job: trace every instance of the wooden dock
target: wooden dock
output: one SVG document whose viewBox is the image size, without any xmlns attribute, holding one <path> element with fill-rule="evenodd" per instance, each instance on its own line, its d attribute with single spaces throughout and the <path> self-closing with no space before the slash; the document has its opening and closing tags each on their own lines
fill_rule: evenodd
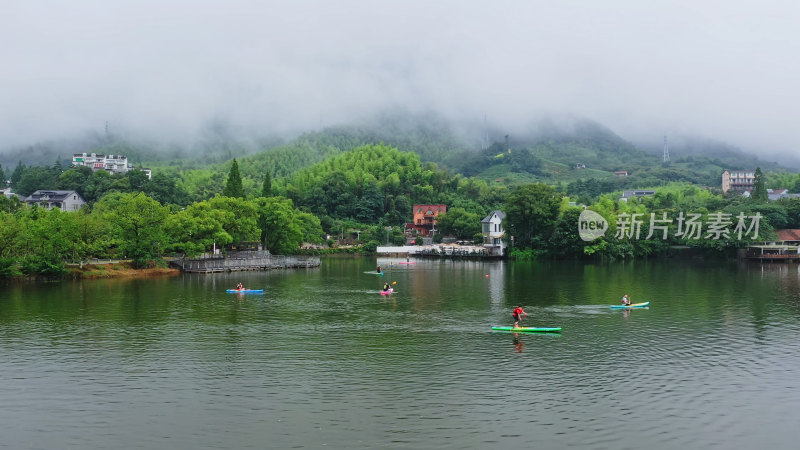
<svg viewBox="0 0 800 450">
<path fill-rule="evenodd" d="M 753 259 L 771 261 L 800 261 L 800 251 L 797 245 L 776 244 L 759 245 L 752 245 L 747 247 L 745 251 L 745 257 L 748 259 Z"/>
<path fill-rule="evenodd" d="M 793 261 L 795 260 L 800 261 L 800 254 L 795 253 L 793 254 L 762 254 L 746 255 L 747 259 L 752 259 L 778 261 Z"/>
</svg>

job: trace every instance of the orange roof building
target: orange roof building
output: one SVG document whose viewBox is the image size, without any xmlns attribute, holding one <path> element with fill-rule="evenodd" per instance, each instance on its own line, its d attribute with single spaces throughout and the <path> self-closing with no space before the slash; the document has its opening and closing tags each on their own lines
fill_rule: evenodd
<svg viewBox="0 0 800 450">
<path fill-rule="evenodd" d="M 430 236 L 435 228 L 436 221 L 436 217 L 447 212 L 447 206 L 443 204 L 415 204 L 413 207 L 413 218 L 411 223 L 407 223 L 406 229 L 416 229 L 418 233 L 426 236 Z"/>
</svg>

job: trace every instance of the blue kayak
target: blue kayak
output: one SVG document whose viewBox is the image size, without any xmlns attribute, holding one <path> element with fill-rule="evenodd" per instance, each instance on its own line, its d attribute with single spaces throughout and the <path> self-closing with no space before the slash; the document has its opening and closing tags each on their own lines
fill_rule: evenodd
<svg viewBox="0 0 800 450">
<path fill-rule="evenodd" d="M 240 289 L 242 290 L 236 289 L 229 289 L 225 291 L 228 293 L 262 293 L 265 291 L 262 289 Z"/>
<path fill-rule="evenodd" d="M 610 308 L 615 309 L 622 309 L 639 308 L 648 307 L 650 303 L 648 300 L 648 302 L 636 303 L 628 305 L 610 305 Z"/>
</svg>

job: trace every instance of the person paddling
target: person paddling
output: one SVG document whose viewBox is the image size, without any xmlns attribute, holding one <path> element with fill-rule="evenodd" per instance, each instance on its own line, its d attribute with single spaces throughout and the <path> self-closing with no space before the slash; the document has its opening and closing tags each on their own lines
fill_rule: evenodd
<svg viewBox="0 0 800 450">
<path fill-rule="evenodd" d="M 527 318 L 527 314 L 521 306 L 517 306 L 514 310 L 512 314 L 512 316 L 514 320 L 514 324 L 513 328 L 518 328 L 519 326 L 519 322 L 522 320 L 523 316 Z"/>
<path fill-rule="evenodd" d="M 621 298 L 622 305 L 627 306 L 629 306 L 631 303 L 630 299 L 627 293 Z"/>
<path fill-rule="evenodd" d="M 389 291 L 390 287 L 387 281 L 386 283 L 384 283 L 383 291 L 385 292 Z"/>
<path fill-rule="evenodd" d="M 381 273 L 381 267 L 379 264 L 377 267 L 377 273 Z"/>
<path fill-rule="evenodd" d="M 242 290 L 244 289 L 242 284 L 240 281 L 237 286 L 237 290 L 241 291 Z"/>
</svg>

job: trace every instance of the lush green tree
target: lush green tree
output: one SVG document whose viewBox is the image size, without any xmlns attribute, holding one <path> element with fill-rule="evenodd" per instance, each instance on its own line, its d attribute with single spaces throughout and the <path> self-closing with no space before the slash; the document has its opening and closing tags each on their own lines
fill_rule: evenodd
<svg viewBox="0 0 800 450">
<path fill-rule="evenodd" d="M 170 251 L 182 253 L 188 256 L 195 256 L 215 246 L 222 247 L 233 242 L 233 238 L 223 227 L 223 223 L 227 223 L 228 212 L 220 209 L 214 209 L 209 202 L 199 202 L 192 205 L 167 217 L 164 227 L 166 232 L 170 237 L 172 244 L 169 249 Z"/>
<path fill-rule="evenodd" d="M 467 212 L 464 208 L 458 207 L 448 208 L 447 213 L 438 216 L 436 226 L 440 234 L 447 236 L 453 236 L 459 239 L 472 239 L 475 234 L 481 233 L 481 222 L 482 217 L 477 214 Z"/>
<path fill-rule="evenodd" d="M 753 185 L 751 192 L 751 200 L 758 202 L 766 202 L 768 198 L 764 176 L 759 166 L 755 169 Z"/>
<path fill-rule="evenodd" d="M 76 226 L 71 213 L 63 212 L 57 208 L 49 210 L 34 205 L 21 211 L 16 216 L 19 222 L 20 230 L 16 247 L 17 256 L 21 262 L 22 272 L 28 274 L 61 275 L 65 270 L 64 259 L 70 258 L 74 255 L 75 235 Z"/>
<path fill-rule="evenodd" d="M 58 176 L 61 174 L 56 174 L 53 168 L 47 167 L 34 166 L 24 170 L 19 180 L 15 185 L 15 192 L 21 195 L 28 196 L 37 190 L 53 190 L 58 188 Z"/>
<path fill-rule="evenodd" d="M 181 179 L 176 183 L 186 191 L 190 196 L 190 200 L 195 202 L 204 201 L 212 197 L 221 193 L 223 189 L 222 174 L 210 169 L 199 169 L 183 173 Z"/>
<path fill-rule="evenodd" d="M 257 198 L 259 207 L 260 223 L 264 247 L 274 254 L 290 254 L 296 251 L 304 239 L 303 221 L 297 217 L 297 212 L 293 206 L 293 202 L 289 199 L 281 197 Z"/>
<path fill-rule="evenodd" d="M 85 166 L 78 166 L 62 172 L 58 179 L 58 189 L 65 190 L 72 190 L 80 194 L 82 198 L 86 199 L 85 188 L 92 175 L 92 169 Z"/>
<path fill-rule="evenodd" d="M 800 193 L 800 175 L 799 177 L 798 175 L 797 180 L 790 189 L 790 192 L 795 193 Z"/>
<path fill-rule="evenodd" d="M 11 258 L 18 255 L 18 246 L 20 241 L 20 237 L 23 232 L 22 223 L 17 219 L 16 215 L 0 210 L 0 258 Z"/>
<path fill-rule="evenodd" d="M 7 185 L 7 177 L 5 172 L 3 169 L 2 164 L 0 164 L 0 189 L 4 189 Z"/>
<path fill-rule="evenodd" d="M 162 248 L 170 244 L 164 231 L 163 224 L 168 214 L 168 210 L 155 200 L 142 193 L 114 193 L 105 196 L 95 207 L 115 229 L 120 240 L 119 248 L 123 255 L 133 260 L 134 267 L 144 267 L 150 262 L 160 257 Z"/>
<path fill-rule="evenodd" d="M 254 202 L 249 201 L 242 198 L 234 198 L 222 196 L 217 196 L 207 201 L 212 210 L 222 212 L 217 218 L 221 223 L 224 230 L 231 235 L 234 244 L 240 244 L 244 242 L 254 242 L 258 240 L 260 234 L 258 224 L 258 205 Z"/>
<path fill-rule="evenodd" d="M 150 181 L 147 175 L 144 171 L 137 169 L 133 169 L 125 173 L 124 177 L 128 180 L 129 188 L 129 192 L 144 192 L 147 190 L 146 187 Z"/>
<path fill-rule="evenodd" d="M 145 185 L 145 192 L 151 197 L 163 204 L 173 204 L 182 206 L 186 206 L 189 202 L 189 195 L 182 186 L 178 185 L 176 177 L 160 172 L 153 175 L 151 180 Z"/>
<path fill-rule="evenodd" d="M 754 205 L 750 207 L 748 213 L 751 215 L 757 212 L 761 214 L 767 222 L 775 229 L 786 229 L 790 221 L 787 209 L 783 204 L 770 202 L 762 204 Z"/>
<path fill-rule="evenodd" d="M 783 198 L 785 199 L 780 199 L 777 203 L 782 206 L 786 210 L 787 218 L 786 228 L 795 229 L 800 229 L 800 198 Z"/>
<path fill-rule="evenodd" d="M 110 225 L 102 216 L 101 214 L 90 212 L 87 207 L 72 213 L 75 224 L 74 242 L 72 259 L 83 261 L 93 257 L 106 257 L 108 249 L 115 245 L 119 240 L 110 237 L 112 232 Z"/>
<path fill-rule="evenodd" d="M 85 183 L 82 197 L 88 202 L 94 203 L 111 190 L 114 182 L 114 177 L 109 173 L 103 170 L 99 170 L 92 173 L 91 177 Z"/>
<path fill-rule="evenodd" d="M 22 207 L 22 203 L 19 197 L 15 196 L 9 197 L 4 196 L 6 195 L 0 195 L 0 211 L 5 212 L 12 213 L 18 210 Z"/>
<path fill-rule="evenodd" d="M 319 214 L 327 214 L 339 219 L 349 218 L 354 216 L 354 206 L 356 201 L 355 190 L 355 186 L 348 180 L 348 176 L 343 170 L 335 169 L 333 171 L 325 173 L 319 183 L 310 187 L 306 197 L 301 202 L 309 206 L 314 213 Z"/>
<path fill-rule="evenodd" d="M 413 216 L 412 211 L 413 204 L 407 195 L 399 195 L 390 199 L 388 210 L 387 222 L 400 224 L 407 221 L 411 221 Z"/>
<path fill-rule="evenodd" d="M 21 161 L 19 161 L 10 178 L 11 185 L 16 189 L 19 182 L 22 176 L 25 171 L 26 167 Z"/>
<path fill-rule="evenodd" d="M 557 258 L 582 258 L 586 256 L 584 249 L 587 243 L 582 240 L 578 232 L 578 227 L 579 219 L 582 209 L 573 207 L 567 207 L 563 212 L 556 223 L 553 233 L 548 242 L 548 250 L 551 255 Z"/>
<path fill-rule="evenodd" d="M 322 229 L 320 219 L 313 215 L 313 214 L 300 211 L 295 211 L 295 219 L 300 225 L 302 233 L 302 242 L 316 244 L 321 244 L 324 240 L 324 233 Z"/>
<path fill-rule="evenodd" d="M 355 220 L 365 223 L 375 223 L 384 213 L 384 196 L 378 187 L 376 181 L 372 180 L 365 183 L 366 185 L 362 191 L 361 198 L 357 200 L 353 211 Z"/>
<path fill-rule="evenodd" d="M 244 198 L 245 195 L 242 183 L 242 179 L 239 172 L 239 167 L 236 159 L 234 157 L 223 192 L 223 196 L 235 198 Z"/>
<path fill-rule="evenodd" d="M 787 188 L 792 193 L 800 191 L 794 189 L 795 185 L 800 189 L 800 175 L 795 173 L 783 172 L 768 172 L 764 174 L 765 176 L 765 184 L 768 189 L 774 189 Z"/>
<path fill-rule="evenodd" d="M 540 248 L 544 246 L 547 239 L 553 231 L 553 227 L 558 217 L 561 200 L 561 194 L 557 193 L 552 187 L 539 183 L 520 186 L 510 193 L 503 210 L 506 215 L 504 222 L 504 227 L 510 235 L 515 236 L 515 246 L 523 248 Z"/>
</svg>

